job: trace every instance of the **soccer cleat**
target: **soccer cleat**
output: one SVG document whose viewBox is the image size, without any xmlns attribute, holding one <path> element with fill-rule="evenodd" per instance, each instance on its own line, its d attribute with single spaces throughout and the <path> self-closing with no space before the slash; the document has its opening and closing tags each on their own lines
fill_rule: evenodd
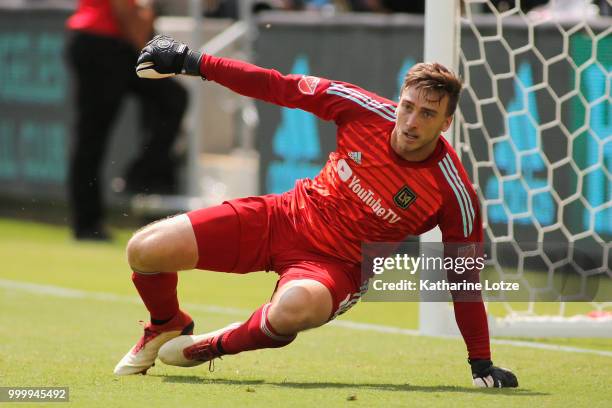
<svg viewBox="0 0 612 408">
<path fill-rule="evenodd" d="M 179 336 L 164 344 L 159 351 L 159 358 L 165 364 L 184 367 L 191 367 L 196 366 L 222 356 L 224 353 L 219 350 L 217 345 L 221 335 L 242 325 L 239 323 L 233 323 L 223 328 L 209 333 L 198 335 L 187 335 Z"/>
<path fill-rule="evenodd" d="M 163 344 L 181 335 L 187 335 L 193 333 L 194 324 L 192 318 L 186 313 L 179 310 L 178 314 L 168 322 L 162 325 L 154 325 L 150 323 L 145 324 L 144 329 L 144 334 L 135 346 L 119 361 L 114 370 L 114 374 L 118 375 L 145 374 L 149 368 L 153 366 L 158 355 L 158 351 Z"/>
</svg>

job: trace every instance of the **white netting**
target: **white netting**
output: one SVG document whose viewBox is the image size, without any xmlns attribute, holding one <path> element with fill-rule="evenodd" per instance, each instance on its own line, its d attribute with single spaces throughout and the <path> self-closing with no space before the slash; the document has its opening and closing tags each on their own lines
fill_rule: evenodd
<svg viewBox="0 0 612 408">
<path fill-rule="evenodd" d="M 542 7 L 526 12 L 519 2 L 466 1 L 463 6 L 459 71 L 466 82 L 456 123 L 456 143 L 463 162 L 477 188 L 483 211 L 487 239 L 492 245 L 489 267 L 485 273 L 496 278 L 521 282 L 525 290 L 515 300 L 500 293 L 501 304 L 489 303 L 489 309 L 507 318 L 499 324 L 505 326 L 509 320 L 528 322 L 530 316 L 553 315 L 549 322 L 580 313 L 589 322 L 612 321 L 605 312 L 612 309 L 612 97 L 612 17 L 599 16 L 597 7 L 589 0 L 552 0 Z M 559 294 L 566 300 L 578 299 L 585 293 L 598 295 L 592 302 L 541 304 L 537 300 L 548 300 Z M 542 321 L 534 317 L 533 324 L 542 326 Z M 569 332 L 577 327 L 567 324 Z M 527 303 L 512 302 L 527 299 Z"/>
</svg>

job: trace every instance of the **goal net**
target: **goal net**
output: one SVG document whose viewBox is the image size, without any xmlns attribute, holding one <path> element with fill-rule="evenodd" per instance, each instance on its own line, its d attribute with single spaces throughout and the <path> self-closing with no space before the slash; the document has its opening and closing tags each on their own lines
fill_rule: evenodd
<svg viewBox="0 0 612 408">
<path fill-rule="evenodd" d="M 612 17 L 601 16 L 597 5 L 585 0 L 550 0 L 546 5 L 530 10 L 520 1 L 465 0 L 461 6 L 458 63 L 457 67 L 466 84 L 456 117 L 454 143 L 462 161 L 476 186 L 482 208 L 489 259 L 483 275 L 499 280 L 520 282 L 523 290 L 512 297 L 507 293 L 487 294 L 492 335 L 535 337 L 561 336 L 612 337 L 612 97 Z M 601 2 L 602 8 L 611 4 Z"/>
</svg>

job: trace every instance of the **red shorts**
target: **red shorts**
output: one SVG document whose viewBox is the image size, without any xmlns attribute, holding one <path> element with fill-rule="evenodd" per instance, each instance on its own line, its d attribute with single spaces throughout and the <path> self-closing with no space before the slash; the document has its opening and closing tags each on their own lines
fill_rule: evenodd
<svg viewBox="0 0 612 408">
<path fill-rule="evenodd" d="M 225 202 L 218 206 L 197 210 L 187 213 L 193 227 L 199 251 L 198 269 L 235 273 L 247 273 L 257 271 L 276 271 L 279 275 L 277 288 L 292 280 L 301 279 L 310 279 L 320 282 L 328 288 L 333 298 L 333 308 L 330 319 L 346 311 L 358 301 L 362 294 L 360 283 L 356 277 L 360 276 L 359 265 L 349 265 L 344 262 L 316 252 L 303 236 L 295 228 L 286 210 L 291 200 L 291 192 L 280 195 L 276 194 L 238 199 Z"/>
</svg>

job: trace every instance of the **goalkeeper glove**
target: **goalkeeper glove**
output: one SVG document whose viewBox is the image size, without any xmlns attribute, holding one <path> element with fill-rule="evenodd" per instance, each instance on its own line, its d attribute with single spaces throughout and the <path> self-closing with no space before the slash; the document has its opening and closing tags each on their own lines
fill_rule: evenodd
<svg viewBox="0 0 612 408">
<path fill-rule="evenodd" d="M 178 74 L 183 74 L 197 76 L 201 76 L 200 71 L 200 64 L 203 54 L 199 52 L 190 50 L 185 44 L 178 42 L 169 36 L 161 35 L 156 35 L 153 39 L 149 41 L 141 51 L 137 61 L 136 72 L 138 76 L 142 78 L 157 79 L 169 77 Z"/>
<path fill-rule="evenodd" d="M 471 366 L 474 387 L 494 387 L 498 388 L 513 387 L 518 387 L 518 381 L 514 373 L 507 369 L 494 366 L 491 360 L 468 360 Z"/>
</svg>

